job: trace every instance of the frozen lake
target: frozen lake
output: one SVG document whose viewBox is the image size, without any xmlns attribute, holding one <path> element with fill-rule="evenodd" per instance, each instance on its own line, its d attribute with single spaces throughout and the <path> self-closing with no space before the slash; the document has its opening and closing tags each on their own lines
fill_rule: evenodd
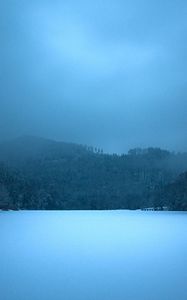
<svg viewBox="0 0 187 300">
<path fill-rule="evenodd" d="M 67 211 L 63 212 L 57 211 L 20 211 L 16 212 L 0 212 L 0 299 L 5 300 L 187 300 L 187 213 L 168 212 L 118 211 Z"/>
</svg>

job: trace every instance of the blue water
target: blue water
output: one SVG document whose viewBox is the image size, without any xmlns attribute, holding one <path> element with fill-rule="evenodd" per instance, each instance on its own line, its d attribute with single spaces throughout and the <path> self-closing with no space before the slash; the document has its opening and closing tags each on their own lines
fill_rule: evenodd
<svg viewBox="0 0 187 300">
<path fill-rule="evenodd" d="M 7 300 L 145 300 L 187 300 L 187 213 L 167 212 L 119 211 L 67 211 L 63 212 L 57 211 L 19 211 L 17 212 L 0 212 L 0 300 Z"/>
</svg>

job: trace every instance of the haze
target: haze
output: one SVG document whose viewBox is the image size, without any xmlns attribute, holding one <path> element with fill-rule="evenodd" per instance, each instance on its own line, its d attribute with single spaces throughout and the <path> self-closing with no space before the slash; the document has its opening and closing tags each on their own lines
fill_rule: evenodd
<svg viewBox="0 0 187 300">
<path fill-rule="evenodd" d="M 13 0 L 0 0 L 0 35 L 1 39 L 0 56 L 0 136 L 1 140 L 22 135 L 36 135 L 59 140 L 68 141 L 97 146 L 109 152 L 125 152 L 132 147 L 141 147 L 156 146 L 177 151 L 187 151 L 186 137 L 187 127 L 187 34 L 187 2 L 180 0 L 128 1 L 116 0 L 90 1 L 82 0 L 54 1 L 44 0 L 23 1 Z"/>
</svg>

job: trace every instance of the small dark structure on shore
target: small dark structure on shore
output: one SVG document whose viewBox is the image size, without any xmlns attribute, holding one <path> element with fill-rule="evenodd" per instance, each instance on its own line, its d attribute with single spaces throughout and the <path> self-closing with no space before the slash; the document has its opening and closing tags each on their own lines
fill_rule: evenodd
<svg viewBox="0 0 187 300">
<path fill-rule="evenodd" d="M 143 211 L 168 211 L 169 210 L 168 207 L 164 206 L 160 206 L 162 207 L 154 207 L 142 208 Z"/>
</svg>

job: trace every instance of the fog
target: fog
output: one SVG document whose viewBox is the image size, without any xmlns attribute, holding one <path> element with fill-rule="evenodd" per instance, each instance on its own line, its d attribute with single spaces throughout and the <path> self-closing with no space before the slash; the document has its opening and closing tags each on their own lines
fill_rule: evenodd
<svg viewBox="0 0 187 300">
<path fill-rule="evenodd" d="M 54 139 L 98 146 L 109 152 L 124 152 L 133 147 L 140 147 L 157 146 L 171 150 L 182 151 L 187 150 L 186 140 L 187 122 L 187 32 L 187 2 L 182 0 L 164 1 L 137 1 L 107 0 L 99 1 L 71 0 L 65 1 L 53 0 L 40 0 L 28 1 L 8 0 L 0 2 L 0 35 L 1 39 L 0 56 L 0 140 L 23 135 L 35 135 Z"/>
</svg>

